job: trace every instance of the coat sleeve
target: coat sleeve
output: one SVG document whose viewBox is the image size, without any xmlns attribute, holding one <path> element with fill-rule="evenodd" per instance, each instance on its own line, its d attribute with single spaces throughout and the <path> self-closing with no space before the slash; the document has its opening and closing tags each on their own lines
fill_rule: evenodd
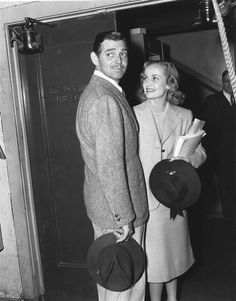
<svg viewBox="0 0 236 301">
<path fill-rule="evenodd" d="M 96 165 L 97 174 L 101 185 L 104 197 L 117 223 L 118 227 L 125 225 L 132 221 L 135 217 L 128 184 L 125 160 L 125 141 L 124 118 L 120 105 L 110 96 L 103 96 L 96 100 L 89 114 L 90 122 L 89 120 L 91 134 L 95 152 L 94 154 Z M 119 215 L 119 219 L 115 218 Z"/>
<path fill-rule="evenodd" d="M 206 152 L 204 148 L 201 143 L 200 143 L 196 150 L 195 151 L 190 157 L 189 155 L 190 163 L 191 163 L 193 167 L 197 168 L 204 163 L 207 157 Z M 191 111 L 187 111 L 189 112 L 188 120 L 191 122 L 188 122 L 188 130 L 190 126 L 191 126 L 193 117 L 193 116 Z"/>
<path fill-rule="evenodd" d="M 215 113 L 218 106 L 217 102 L 214 95 L 209 95 L 204 101 L 202 107 L 202 119 L 206 122 L 204 128 L 207 134 L 203 141 L 203 145 L 206 149 L 211 154 L 215 152 L 213 151 L 217 146 L 218 136 L 220 128 L 220 127 L 216 121 L 216 115 Z"/>
</svg>

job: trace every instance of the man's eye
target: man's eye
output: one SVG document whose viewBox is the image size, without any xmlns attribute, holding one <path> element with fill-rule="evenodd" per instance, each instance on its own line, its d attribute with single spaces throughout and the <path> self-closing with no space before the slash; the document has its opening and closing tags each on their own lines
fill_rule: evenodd
<svg viewBox="0 0 236 301">
<path fill-rule="evenodd" d="M 113 55 L 113 53 L 108 53 L 106 54 L 108 57 L 112 57 Z"/>
<path fill-rule="evenodd" d="M 121 56 L 124 58 L 127 58 L 127 54 L 128 53 L 124 52 L 122 54 L 121 52 Z"/>
<path fill-rule="evenodd" d="M 159 80 L 159 78 L 155 76 L 151 78 L 153 79 L 151 80 L 155 81 Z"/>
</svg>

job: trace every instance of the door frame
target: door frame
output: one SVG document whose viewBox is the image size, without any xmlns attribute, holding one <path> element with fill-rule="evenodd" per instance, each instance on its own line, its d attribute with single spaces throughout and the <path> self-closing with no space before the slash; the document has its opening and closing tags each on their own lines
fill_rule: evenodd
<svg viewBox="0 0 236 301">
<path fill-rule="evenodd" d="M 15 24 L 24 23 L 24 17 L 27 16 L 46 22 L 59 21 L 67 19 L 89 16 L 96 14 L 104 14 L 121 10 L 144 6 L 179 1 L 177 0 L 158 0 L 154 1 L 148 0 L 141 1 L 119 0 L 105 0 L 103 1 L 74 1 L 67 3 L 67 1 L 57 2 L 57 6 L 52 2 L 47 2 L 46 7 L 44 2 L 37 2 L 25 3 L 18 6 L 9 7 L 1 10 L 0 14 L 2 21 L 0 25 L 0 38 L 3 42 L 0 46 L 1 57 L 0 62 L 2 78 L 2 89 L 4 93 L 4 99 L 0 101 L 0 107 L 2 115 L 2 120 L 3 134 L 5 138 L 5 146 L 8 159 L 7 163 L 10 189 L 11 193 L 12 211 L 14 218 L 14 222 L 22 288 L 24 299 L 37 300 L 44 294 L 44 285 L 37 230 L 30 166 L 26 129 L 26 123 L 23 104 L 24 94 L 24 89 L 19 66 L 17 46 L 11 47 L 8 33 L 9 27 Z M 6 138 L 11 136 L 11 140 Z"/>
</svg>

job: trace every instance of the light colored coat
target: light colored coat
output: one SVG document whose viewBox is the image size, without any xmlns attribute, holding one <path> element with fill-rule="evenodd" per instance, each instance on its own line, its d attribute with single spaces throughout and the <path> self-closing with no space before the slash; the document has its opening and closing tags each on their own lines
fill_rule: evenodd
<svg viewBox="0 0 236 301">
<path fill-rule="evenodd" d="M 149 210 L 153 210 L 158 207 L 159 203 L 150 191 L 148 180 L 152 169 L 160 160 L 171 158 L 173 153 L 175 143 L 178 137 L 187 133 L 190 126 L 191 126 L 193 117 L 191 111 L 175 105 L 169 105 L 167 112 L 163 134 L 162 146 L 157 132 L 155 123 L 148 100 L 134 107 L 134 111 L 138 121 L 140 129 L 139 130 L 139 154 L 142 164 L 145 176 L 148 199 L 149 206 Z M 200 144 L 194 154 L 190 156 L 191 164 L 197 169 L 206 159 L 206 154 L 204 149 Z"/>
<path fill-rule="evenodd" d="M 124 95 L 115 86 L 105 79 L 95 75 L 93 75 L 88 85 L 81 96 L 78 107 L 76 119 L 76 128 L 81 147 L 82 154 L 85 164 L 84 199 L 88 216 L 93 223 L 100 227 L 107 229 L 116 229 L 133 221 L 135 227 L 142 225 L 147 220 L 148 214 L 147 198 L 145 188 L 145 181 L 138 153 L 138 135 L 137 131 L 138 127 L 135 117 Z"/>
</svg>

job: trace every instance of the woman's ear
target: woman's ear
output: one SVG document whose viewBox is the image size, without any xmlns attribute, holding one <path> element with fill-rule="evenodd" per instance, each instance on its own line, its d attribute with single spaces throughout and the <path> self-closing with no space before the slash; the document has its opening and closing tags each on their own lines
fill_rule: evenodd
<svg viewBox="0 0 236 301">
<path fill-rule="evenodd" d="M 90 56 L 91 60 L 95 66 L 98 66 L 99 64 L 98 58 L 95 52 L 91 52 Z"/>
</svg>

